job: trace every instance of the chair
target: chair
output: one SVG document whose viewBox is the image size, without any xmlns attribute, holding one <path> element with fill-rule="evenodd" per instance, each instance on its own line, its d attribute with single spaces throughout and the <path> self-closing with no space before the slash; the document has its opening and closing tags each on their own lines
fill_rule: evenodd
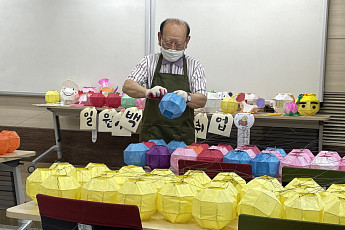
<svg viewBox="0 0 345 230">
<path fill-rule="evenodd" d="M 37 201 L 41 217 L 42 227 L 45 230 L 67 230 L 78 229 L 78 224 L 84 224 L 91 225 L 93 230 L 127 229 L 142 229 L 141 221 L 138 207 L 134 205 L 113 204 L 80 200 L 69 199 L 50 196 L 39 194 L 37 196 Z"/>
</svg>

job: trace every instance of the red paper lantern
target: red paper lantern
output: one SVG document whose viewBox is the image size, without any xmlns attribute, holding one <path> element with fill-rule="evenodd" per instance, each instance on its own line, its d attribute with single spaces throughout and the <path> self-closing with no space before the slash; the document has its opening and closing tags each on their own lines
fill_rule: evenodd
<svg viewBox="0 0 345 230">
<path fill-rule="evenodd" d="M 105 106 L 106 98 L 102 93 L 95 93 L 91 95 L 90 100 L 93 106 L 98 107 L 102 107 L 104 104 Z"/>
<path fill-rule="evenodd" d="M 6 153 L 10 153 L 14 151 L 19 148 L 20 144 L 20 137 L 18 135 L 15 131 L 9 131 L 5 130 L 1 132 L 1 133 L 8 138 L 8 150 L 7 148 Z"/>
<path fill-rule="evenodd" d="M 118 108 L 121 104 L 121 96 L 120 98 L 119 94 L 115 93 L 113 94 L 109 94 L 106 99 L 106 103 L 108 106 L 109 107 L 114 108 Z"/>
<path fill-rule="evenodd" d="M 9 147 L 9 138 L 6 137 L 8 136 L 3 135 L 5 134 L 0 133 L 0 155 L 3 155 L 5 152 L 6 154 L 6 152 Z"/>
<path fill-rule="evenodd" d="M 151 147 L 156 145 L 155 142 L 141 142 L 144 144 L 149 148 L 151 148 Z"/>
<path fill-rule="evenodd" d="M 199 161 L 219 162 L 222 162 L 223 160 L 223 155 L 221 151 L 216 149 L 205 149 L 197 156 L 196 160 Z"/>
<path fill-rule="evenodd" d="M 204 150 L 209 148 L 210 146 L 206 143 L 195 143 L 197 142 L 193 143 L 192 142 L 191 146 L 201 146 L 203 149 Z"/>
</svg>

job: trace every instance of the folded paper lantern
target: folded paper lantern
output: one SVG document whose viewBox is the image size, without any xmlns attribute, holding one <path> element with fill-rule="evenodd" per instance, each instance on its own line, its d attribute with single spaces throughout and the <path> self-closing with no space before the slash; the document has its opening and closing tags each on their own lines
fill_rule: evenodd
<svg viewBox="0 0 345 230">
<path fill-rule="evenodd" d="M 36 202 L 37 202 L 36 197 L 36 196 L 39 192 L 40 185 L 52 174 L 51 171 L 51 169 L 43 168 L 37 168 L 32 174 L 27 177 L 26 182 L 26 192 L 28 196 Z"/>
<path fill-rule="evenodd" d="M 81 186 L 74 177 L 69 176 L 65 175 L 50 175 L 40 186 L 39 193 L 41 194 L 58 197 L 74 199 L 80 199 L 80 192 Z"/>
<path fill-rule="evenodd" d="M 197 143 L 195 142 L 190 145 L 192 146 L 201 146 L 203 149 L 204 150 L 209 148 L 210 146 L 206 143 Z"/>
<path fill-rule="evenodd" d="M 7 149 L 9 149 L 9 138 L 5 135 L 0 132 L 0 155 L 2 155 L 6 153 Z"/>
<path fill-rule="evenodd" d="M 278 95 L 273 98 L 273 108 L 276 113 L 280 113 L 283 114 L 286 106 L 288 102 L 294 102 L 294 98 L 292 94 L 288 93 L 279 93 Z"/>
<path fill-rule="evenodd" d="M 126 109 L 131 107 L 135 107 L 136 105 L 136 98 L 133 98 L 127 95 L 128 94 L 123 94 L 122 98 L 121 99 L 121 105 Z"/>
<path fill-rule="evenodd" d="M 239 147 L 241 148 L 237 148 L 233 151 L 242 151 L 246 152 L 251 159 L 253 159 L 256 155 L 254 151 L 252 150 L 254 149 Z"/>
<path fill-rule="evenodd" d="M 112 180 L 116 180 L 114 181 L 121 186 L 127 181 L 130 177 L 119 172 L 119 170 L 113 170 L 111 171 L 105 171 L 100 174 L 100 176 L 106 177 L 110 177 L 114 179 Z"/>
<path fill-rule="evenodd" d="M 227 189 L 222 188 L 218 187 L 209 187 L 201 190 L 195 197 L 193 201 L 192 208 L 192 214 L 195 219 L 202 228 L 215 229 L 221 229 L 224 227 L 234 219 L 234 211 L 236 214 L 236 199 L 229 193 Z"/>
<path fill-rule="evenodd" d="M 82 186 L 81 191 L 81 199 L 83 200 L 100 202 L 113 203 L 117 203 L 117 199 L 118 191 L 120 188 L 120 186 L 113 178 L 100 176 L 101 177 L 95 177 L 91 179 L 85 184 Z"/>
<path fill-rule="evenodd" d="M 62 101 L 63 99 L 64 104 L 70 104 L 74 103 L 76 99 L 76 95 L 78 94 L 78 86 L 74 81 L 70 80 L 65 80 L 62 85 L 62 89 L 60 90 L 60 94 Z"/>
<path fill-rule="evenodd" d="M 136 177 L 146 173 L 144 169 L 142 167 L 131 165 L 127 165 L 129 166 L 124 166 L 120 168 L 119 173 L 120 173 L 124 176 L 131 177 Z"/>
<path fill-rule="evenodd" d="M 275 157 L 279 159 L 280 162 L 283 158 L 284 158 L 279 151 L 275 150 L 263 150 L 262 153 L 270 153 L 274 155 Z"/>
<path fill-rule="evenodd" d="M 335 194 L 345 194 L 345 184 L 332 184 L 326 191 L 322 193 L 322 196 L 325 197 L 329 195 L 334 193 Z"/>
<path fill-rule="evenodd" d="M 67 175 L 71 173 L 71 172 L 75 170 L 74 166 L 70 164 L 67 162 L 58 162 L 54 163 L 48 168 L 52 170 L 52 174 L 61 175 Z"/>
<path fill-rule="evenodd" d="M 190 176 L 194 178 L 199 181 L 202 186 L 204 186 L 210 182 L 211 180 L 207 174 L 203 171 L 197 170 L 189 170 L 183 175 L 188 176 Z"/>
<path fill-rule="evenodd" d="M 308 193 L 317 193 L 321 196 L 324 191 L 324 189 L 311 178 L 295 178 L 284 187 L 288 189 L 301 188 Z"/>
<path fill-rule="evenodd" d="M 161 114 L 170 119 L 174 119 L 180 117 L 184 112 L 186 108 L 186 103 L 183 98 L 183 97 L 175 93 L 168 93 L 164 95 L 159 104 L 159 107 Z"/>
<path fill-rule="evenodd" d="M 260 153 L 261 152 L 258 148 L 257 146 L 253 145 L 245 145 L 241 147 L 241 150 L 247 151 L 245 150 L 249 149 L 253 150 L 253 151 L 256 155 Z"/>
<path fill-rule="evenodd" d="M 343 195 L 335 194 L 330 194 L 327 203 L 324 199 L 325 204 L 323 218 L 323 222 L 325 223 L 338 224 L 345 225 L 345 198 Z"/>
<path fill-rule="evenodd" d="M 222 180 L 211 180 L 207 185 L 206 183 L 205 188 L 212 187 L 218 187 L 222 188 L 227 189 L 230 194 L 235 198 L 237 203 L 236 202 L 236 206 L 240 200 L 240 196 L 239 191 L 230 181 Z M 236 212 L 233 213 L 236 215 Z"/>
<path fill-rule="evenodd" d="M 336 160 L 333 156 L 329 155 L 319 155 L 321 156 L 316 156 L 311 163 L 311 168 L 321 169 L 332 170 L 338 170 L 340 162 Z"/>
<path fill-rule="evenodd" d="M 260 152 L 253 160 L 252 158 L 253 175 L 257 177 L 267 175 L 272 177 L 276 177 L 279 171 L 279 166 L 280 162 L 278 158 L 276 156 L 269 152 Z"/>
<path fill-rule="evenodd" d="M 47 91 L 45 95 L 45 101 L 48 103 L 56 103 L 60 101 L 60 94 L 56 91 Z"/>
<path fill-rule="evenodd" d="M 140 215 L 141 220 L 148 220 L 156 211 L 156 200 L 157 190 L 150 182 L 139 179 L 131 179 L 126 181 L 124 185 L 119 189 L 118 194 L 118 203 L 121 204 L 137 205 L 139 209 Z"/>
<path fill-rule="evenodd" d="M 95 177 L 99 176 L 102 172 L 106 171 L 110 171 L 110 170 L 105 164 L 101 163 L 94 163 L 90 162 L 85 168 L 88 168 L 91 172 L 91 177 Z"/>
<path fill-rule="evenodd" d="M 226 148 L 221 146 L 212 146 L 208 148 L 211 149 L 216 149 L 222 152 L 223 156 L 224 156 L 230 151 L 226 149 L 228 148 Z"/>
<path fill-rule="evenodd" d="M 91 179 L 91 171 L 87 168 L 75 168 L 75 170 L 71 170 L 67 175 L 74 177 L 78 182 L 81 186 L 82 186 Z"/>
<path fill-rule="evenodd" d="M 156 143 L 151 141 L 147 141 L 149 142 L 141 142 L 144 144 L 149 148 L 150 148 L 155 145 L 156 145 Z"/>
<path fill-rule="evenodd" d="M 265 150 L 269 150 L 278 151 L 281 155 L 281 156 L 285 157 L 286 155 L 286 153 L 284 149 L 280 148 L 267 147 Z"/>
<path fill-rule="evenodd" d="M 337 152 L 333 151 L 320 151 L 316 156 L 316 157 L 321 156 L 330 156 L 332 157 L 339 162 L 341 161 L 341 157 L 340 156 Z"/>
<path fill-rule="evenodd" d="M 196 160 L 199 161 L 203 161 L 218 162 L 222 162 L 223 160 L 223 156 L 222 152 L 216 149 L 205 149 L 197 156 Z"/>
<path fill-rule="evenodd" d="M 160 178 L 164 183 L 168 183 L 173 181 L 175 178 L 176 177 L 174 173 L 169 169 L 159 169 L 157 168 L 153 170 L 152 169 L 151 174 L 157 175 L 156 176 L 160 177 Z"/>
<path fill-rule="evenodd" d="M 288 199 L 284 202 L 284 210 L 285 208 L 284 217 L 286 219 L 300 220 L 307 221 L 318 222 L 322 222 L 323 218 L 324 204 L 321 198 L 318 194 L 312 193 L 298 193 Z"/>
<path fill-rule="evenodd" d="M 246 193 L 239 203 L 237 208 L 238 214 L 245 214 L 259 216 L 277 218 L 283 218 L 283 206 L 273 192 L 265 189 L 259 188 L 250 188 Z"/>
<path fill-rule="evenodd" d="M 146 98 L 138 98 L 136 101 L 136 107 L 139 109 L 144 109 L 145 107 Z"/>
<path fill-rule="evenodd" d="M 228 181 L 232 183 L 238 191 L 241 191 L 244 186 L 246 185 L 246 181 L 241 177 L 236 174 L 237 173 L 231 172 L 220 172 L 212 179 L 215 180 L 219 180 Z"/>
<path fill-rule="evenodd" d="M 291 154 L 295 154 L 299 155 L 308 156 L 310 159 L 310 163 L 314 158 L 315 156 L 313 154 L 309 149 L 292 149 L 294 150 L 290 150 L 292 151 L 288 153 Z"/>
<path fill-rule="evenodd" d="M 224 156 L 223 161 L 223 162 L 232 163 L 238 163 L 247 164 L 251 164 L 252 160 L 252 159 L 248 154 L 247 152 L 240 150 L 231 150 Z"/>
<path fill-rule="evenodd" d="M 279 192 L 283 190 L 283 187 L 279 181 L 275 178 L 268 176 L 260 176 L 262 177 L 257 177 L 252 180 L 246 184 L 240 192 L 241 197 L 243 197 L 246 192 L 253 188 L 260 188 L 268 190 L 272 192 L 276 195 L 278 195 Z"/>
<path fill-rule="evenodd" d="M 301 94 L 300 94 L 296 100 L 296 104 L 298 105 L 298 112 L 303 116 L 312 116 L 316 114 L 319 110 L 320 108 L 320 104 L 318 99 L 316 98 L 315 93 L 309 93 L 311 94 L 305 93 Z"/>
<path fill-rule="evenodd" d="M 227 144 L 219 144 L 216 146 L 225 147 L 228 151 L 233 150 L 233 147 L 231 145 Z"/>
<path fill-rule="evenodd" d="M 161 179 L 161 176 L 153 174 L 147 173 L 140 175 L 138 179 L 143 179 L 141 180 L 148 181 L 154 187 L 157 189 L 157 192 L 161 191 L 162 187 L 166 184 L 164 180 Z"/>
<path fill-rule="evenodd" d="M 146 153 L 146 165 L 148 166 L 152 169 L 159 168 L 170 168 L 170 157 L 172 153 L 171 152 L 167 146 L 163 146 L 157 145 L 156 146 L 152 146 Z"/>
<path fill-rule="evenodd" d="M 196 159 L 198 155 L 194 150 L 195 149 L 187 148 L 177 148 L 172 154 L 170 160 L 170 164 L 172 168 L 176 172 L 178 173 L 179 171 L 178 161 L 181 160 L 196 160 Z"/>
<path fill-rule="evenodd" d="M 298 107 L 296 103 L 294 102 L 288 102 L 286 105 L 284 110 L 285 114 L 284 116 L 301 116 L 298 112 Z"/>
<path fill-rule="evenodd" d="M 187 145 L 182 141 L 176 141 L 172 140 L 172 142 L 171 140 L 167 146 L 171 152 L 173 152 L 178 148 L 185 148 Z"/>
<path fill-rule="evenodd" d="M 181 223 L 188 222 L 192 216 L 192 203 L 194 198 L 197 193 L 196 189 L 188 183 L 182 182 L 172 182 L 174 183 L 169 183 L 164 186 L 157 196 L 157 209 L 161 215 L 169 221 L 173 223 Z"/>
<path fill-rule="evenodd" d="M 207 92 L 206 94 L 207 100 L 204 108 L 206 113 L 214 113 L 221 109 L 221 102 L 223 98 L 222 97 L 220 94 L 213 92 Z"/>
<path fill-rule="evenodd" d="M 191 149 L 192 149 L 198 154 L 200 154 L 203 150 L 202 146 L 190 146 L 192 145 L 185 147 Z"/>
<path fill-rule="evenodd" d="M 339 170 L 344 171 L 345 171 L 345 157 L 344 157 L 340 160 L 339 169 Z"/>
<path fill-rule="evenodd" d="M 225 98 L 221 100 L 221 109 L 223 112 L 224 113 L 229 113 L 231 114 L 237 111 L 238 107 L 238 103 L 234 98 L 230 97 L 225 97 Z"/>
<path fill-rule="evenodd" d="M 106 98 L 106 103 L 108 107 L 113 108 L 118 108 L 121 104 L 121 97 L 116 93 L 111 93 L 113 94 L 109 94 Z"/>
<path fill-rule="evenodd" d="M 283 160 L 281 160 L 279 168 L 279 174 L 283 173 L 282 172 L 282 167 L 287 166 L 293 167 L 310 168 L 311 161 L 312 161 L 307 155 L 303 154 L 298 154 L 294 153 L 292 154 L 290 153 L 286 156 L 285 156 Z"/>
<path fill-rule="evenodd" d="M 93 106 L 98 107 L 103 107 L 101 106 L 105 105 L 106 101 L 106 97 L 101 93 L 93 93 L 90 97 L 90 101 Z"/>
<path fill-rule="evenodd" d="M 128 165 L 133 165 L 143 167 L 146 165 L 146 159 L 145 161 L 146 153 L 149 149 L 145 144 L 141 143 L 131 143 L 124 151 L 124 162 Z"/>
<path fill-rule="evenodd" d="M 147 142 L 153 142 L 157 145 L 160 145 L 167 146 L 167 143 L 162 139 L 152 139 Z"/>
<path fill-rule="evenodd" d="M 204 187 L 199 180 L 198 180 L 194 177 L 186 175 L 179 175 L 181 176 L 177 176 L 172 179 L 172 182 L 182 182 L 187 183 L 194 187 L 197 191 L 197 192 L 202 191 L 200 190 L 204 188 Z"/>
<path fill-rule="evenodd" d="M 19 148 L 20 144 L 20 138 L 16 132 L 14 131 L 2 130 L 4 131 L 0 132 L 8 138 L 8 149 L 5 151 L 8 153 L 10 153 L 14 151 Z"/>
</svg>

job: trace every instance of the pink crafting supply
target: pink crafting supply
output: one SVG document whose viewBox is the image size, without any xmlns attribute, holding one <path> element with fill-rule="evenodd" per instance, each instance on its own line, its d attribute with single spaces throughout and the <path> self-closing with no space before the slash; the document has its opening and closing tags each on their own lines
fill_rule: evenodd
<svg viewBox="0 0 345 230">
<path fill-rule="evenodd" d="M 170 164 L 174 171 L 178 173 L 179 172 L 178 161 L 181 160 L 196 160 L 196 159 L 198 155 L 194 150 L 195 149 L 187 148 L 177 148 L 172 154 L 170 160 Z"/>
<path fill-rule="evenodd" d="M 285 113 L 289 114 L 290 112 L 295 113 L 298 111 L 298 107 L 296 103 L 294 102 L 288 102 L 285 107 Z"/>
<path fill-rule="evenodd" d="M 271 153 L 279 159 L 280 161 L 284 158 L 279 151 L 273 150 L 264 150 L 261 152 L 266 153 Z"/>
<path fill-rule="evenodd" d="M 207 149 L 216 149 L 221 151 L 224 156 L 230 151 L 228 150 L 224 147 L 220 146 L 212 146 Z"/>
<path fill-rule="evenodd" d="M 340 162 L 341 161 L 341 157 L 340 156 L 337 152 L 333 151 L 320 151 L 316 156 L 316 157 L 321 156 L 331 156 L 336 160 Z"/>
<path fill-rule="evenodd" d="M 312 162 L 311 163 L 311 168 L 319 169 L 334 170 L 338 170 L 339 168 L 339 161 L 335 160 L 333 156 L 329 155 L 324 155 L 322 156 L 316 156 Z"/>
</svg>

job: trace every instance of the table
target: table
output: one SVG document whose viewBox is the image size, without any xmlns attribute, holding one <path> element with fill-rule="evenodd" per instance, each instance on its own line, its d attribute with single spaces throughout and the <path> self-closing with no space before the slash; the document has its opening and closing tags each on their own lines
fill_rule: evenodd
<svg viewBox="0 0 345 230">
<path fill-rule="evenodd" d="M 142 222 L 143 229 L 150 229 L 154 230 L 159 229 L 166 229 L 164 230 L 173 229 L 179 229 L 198 230 L 202 229 L 193 218 L 186 224 L 173 224 L 166 220 L 157 212 L 149 219 L 151 220 Z M 26 219 L 36 221 L 41 221 L 40 217 L 37 202 L 32 201 L 14 207 L 8 208 L 6 213 L 7 217 L 11 218 L 22 219 Z M 222 229 L 225 230 L 234 230 L 238 229 L 238 217 Z"/>
</svg>

